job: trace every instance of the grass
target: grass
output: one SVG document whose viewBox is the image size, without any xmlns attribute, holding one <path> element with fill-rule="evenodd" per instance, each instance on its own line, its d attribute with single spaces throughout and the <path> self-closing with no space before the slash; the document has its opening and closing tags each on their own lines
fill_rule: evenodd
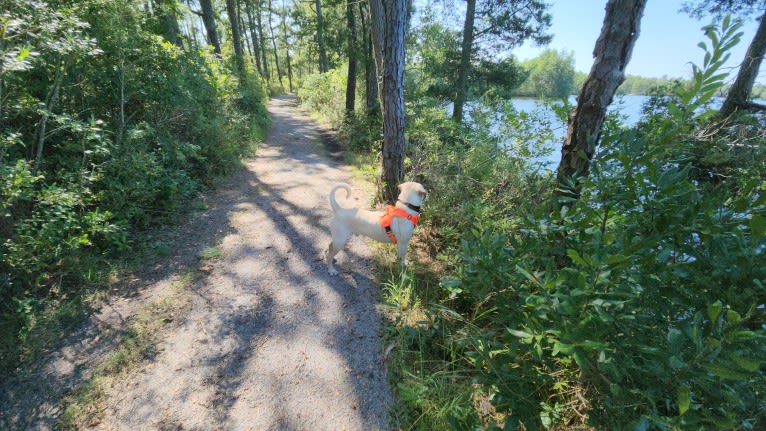
<svg viewBox="0 0 766 431">
<path fill-rule="evenodd" d="M 165 328 L 171 323 L 182 318 L 190 308 L 191 298 L 188 289 L 198 276 L 198 271 L 190 271 L 160 298 L 145 306 L 135 317 L 132 322 L 125 330 L 116 348 L 97 365 L 91 377 L 75 389 L 65 400 L 65 411 L 56 428 L 63 430 L 73 430 L 97 424 L 105 409 L 103 402 L 107 389 L 112 385 L 158 353 L 158 343 L 162 340 Z"/>
</svg>

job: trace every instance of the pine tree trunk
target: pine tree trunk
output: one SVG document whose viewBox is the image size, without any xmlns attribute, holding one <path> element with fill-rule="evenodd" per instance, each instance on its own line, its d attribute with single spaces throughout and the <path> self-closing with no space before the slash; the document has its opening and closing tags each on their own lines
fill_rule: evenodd
<svg viewBox="0 0 766 431">
<path fill-rule="evenodd" d="M 282 73 L 279 61 L 278 53 L 272 25 L 272 4 L 270 0 L 268 5 L 269 9 L 269 28 L 272 44 L 275 61 L 275 65 L 277 70 L 277 75 L 282 91 L 284 91 L 284 87 L 282 79 Z"/>
<path fill-rule="evenodd" d="M 326 73 L 329 69 L 329 64 L 323 35 L 324 31 L 324 22 L 321 6 L 321 0 L 315 0 L 317 20 L 317 40 L 319 52 L 320 59 L 319 66 L 320 73 Z"/>
<path fill-rule="evenodd" d="M 366 114 L 369 116 L 377 116 L 379 112 L 378 93 L 378 87 L 371 36 L 371 31 L 366 24 L 365 17 L 367 14 L 361 2 L 359 5 L 362 28 L 362 34 L 364 35 L 365 51 L 364 61 L 365 75 Z"/>
<path fill-rule="evenodd" d="M 202 18 L 207 34 L 209 43 L 213 45 L 215 54 L 221 57 L 221 48 L 219 38 L 218 38 L 215 20 L 215 16 L 212 4 L 212 0 L 199 0 L 202 11 Z"/>
<path fill-rule="evenodd" d="M 250 40 L 247 36 L 247 28 L 241 6 L 242 5 L 240 0 L 238 0 L 236 5 L 237 9 L 238 22 L 241 35 L 240 36 L 242 40 L 243 44 L 243 56 L 246 50 L 248 55 L 252 58 L 253 54 L 253 50 L 251 45 Z"/>
<path fill-rule="evenodd" d="M 181 32 L 178 21 L 176 9 L 177 8 L 177 4 L 176 0 L 157 0 L 154 7 L 159 17 L 164 34 L 165 39 L 182 49 L 183 49 L 183 44 L 180 36 Z"/>
<path fill-rule="evenodd" d="M 286 51 L 285 53 L 287 66 L 287 72 L 289 88 L 289 92 L 292 93 L 293 92 L 292 73 L 291 59 L 290 55 L 289 50 L 290 45 L 288 39 L 288 35 L 286 21 L 286 17 L 287 11 L 284 0 L 282 2 L 282 8 L 284 12 L 282 18 L 284 42 Z"/>
<path fill-rule="evenodd" d="M 232 31 L 232 36 L 235 54 L 235 61 L 238 74 L 242 79 L 245 75 L 244 58 L 241 38 L 241 34 L 239 28 L 239 22 L 236 7 L 235 0 L 226 0 L 226 6 Z"/>
<path fill-rule="evenodd" d="M 406 13 L 406 0 L 370 0 L 372 36 L 377 68 L 383 124 L 383 146 L 382 150 L 383 166 L 383 198 L 389 202 L 395 202 L 397 195 L 397 187 L 403 178 L 405 112 L 404 107 L 404 44 Z"/>
<path fill-rule="evenodd" d="M 349 33 L 348 36 L 348 66 L 347 75 L 346 98 L 345 108 L 347 117 L 353 115 L 355 108 L 357 62 L 356 55 L 356 22 L 352 4 L 350 0 L 346 0 L 347 24 Z"/>
<path fill-rule="evenodd" d="M 578 178 L 589 175 L 589 165 L 595 153 L 607 108 L 611 102 L 616 91 L 625 78 L 625 68 L 629 62 L 634 44 L 639 35 L 641 19 L 647 0 L 609 0 L 606 7 L 606 13 L 601 32 L 594 49 L 594 63 L 578 97 L 578 102 L 573 112 L 569 115 L 567 132 L 562 149 L 562 159 L 557 171 L 557 180 L 561 190 L 569 189 L 570 180 L 574 177 L 575 185 L 572 196 L 578 198 L 581 184 Z"/>
<path fill-rule="evenodd" d="M 256 17 L 258 34 L 260 42 L 262 60 L 262 64 L 266 78 L 269 79 L 271 78 L 268 66 L 268 60 L 266 52 L 266 44 L 263 36 L 262 23 L 262 15 L 261 0 L 256 0 L 257 2 Z"/>
<path fill-rule="evenodd" d="M 468 88 L 467 89 L 468 75 L 470 74 L 472 49 L 474 34 L 474 25 L 476 0 L 467 0 L 467 6 L 466 15 L 464 23 L 463 37 L 461 51 L 461 60 L 455 98 L 453 105 L 453 120 L 458 123 L 462 123 L 464 105 L 466 100 Z"/>
<path fill-rule="evenodd" d="M 253 56 L 255 60 L 258 73 L 262 76 L 264 75 L 263 70 L 261 65 L 260 50 L 260 43 L 258 38 L 252 11 L 251 2 L 253 0 L 247 0 L 245 7 L 248 19 L 249 26 L 250 30 L 250 35 L 253 48 Z"/>
<path fill-rule="evenodd" d="M 760 65 L 766 53 L 766 13 L 760 19 L 760 23 L 755 35 L 747 51 L 734 84 L 732 85 L 724 102 L 719 112 L 722 117 L 728 117 L 738 110 L 747 107 L 755 81 L 758 76 Z"/>
</svg>

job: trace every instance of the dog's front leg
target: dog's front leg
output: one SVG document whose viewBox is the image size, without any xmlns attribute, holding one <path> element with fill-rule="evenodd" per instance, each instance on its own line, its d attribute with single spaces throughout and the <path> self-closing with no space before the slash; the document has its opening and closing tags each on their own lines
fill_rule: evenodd
<svg viewBox="0 0 766 431">
<path fill-rule="evenodd" d="M 401 270 L 404 271 L 406 268 L 406 255 L 408 247 L 408 241 L 401 241 L 396 244 L 397 250 L 397 254 Z"/>
</svg>

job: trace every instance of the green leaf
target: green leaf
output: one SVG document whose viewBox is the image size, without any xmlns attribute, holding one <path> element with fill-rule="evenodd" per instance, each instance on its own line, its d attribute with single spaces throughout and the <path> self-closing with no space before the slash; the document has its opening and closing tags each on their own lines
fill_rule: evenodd
<svg viewBox="0 0 766 431">
<path fill-rule="evenodd" d="M 555 356 L 559 353 L 568 354 L 572 352 L 574 348 L 574 346 L 570 344 L 561 343 L 560 341 L 555 341 L 552 353 L 554 357 Z"/>
<path fill-rule="evenodd" d="M 726 313 L 726 319 L 728 323 L 736 324 L 740 322 L 742 319 L 741 320 L 741 315 L 737 312 L 733 310 L 727 310 Z"/>
<path fill-rule="evenodd" d="M 588 266 L 588 263 L 583 258 L 576 250 L 572 249 L 567 249 L 567 254 L 572 261 L 581 266 Z"/>
<path fill-rule="evenodd" d="M 745 358 L 738 356 L 732 355 L 727 356 L 740 367 L 744 369 L 749 372 L 754 372 L 758 370 L 763 362 L 763 360 L 749 358 Z"/>
<path fill-rule="evenodd" d="M 679 414 L 682 416 L 687 412 L 690 406 L 690 390 L 687 386 L 682 386 L 678 388 L 677 397 L 677 402 L 679 410 Z"/>
<path fill-rule="evenodd" d="M 732 380 L 748 380 L 749 375 L 739 370 L 734 369 L 726 365 L 720 364 L 708 364 L 703 366 L 706 370 L 715 375 L 722 378 Z"/>
<path fill-rule="evenodd" d="M 718 300 L 712 304 L 708 305 L 707 310 L 708 315 L 711 321 L 716 321 L 722 310 L 723 306 L 723 305 L 720 300 Z"/>
<path fill-rule="evenodd" d="M 749 220 L 749 224 L 751 231 L 753 237 L 758 238 L 763 237 L 766 232 L 766 218 L 759 215 L 753 214 Z"/>
<path fill-rule="evenodd" d="M 533 335 L 527 332 L 508 328 L 507 331 L 512 335 L 519 338 L 528 339 L 533 337 Z"/>
</svg>

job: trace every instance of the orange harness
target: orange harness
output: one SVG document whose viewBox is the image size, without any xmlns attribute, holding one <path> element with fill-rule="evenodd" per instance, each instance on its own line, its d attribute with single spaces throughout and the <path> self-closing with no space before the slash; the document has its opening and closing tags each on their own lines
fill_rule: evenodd
<svg viewBox="0 0 766 431">
<path fill-rule="evenodd" d="M 400 208 L 396 207 L 392 205 L 388 205 L 383 216 L 381 217 L 379 222 L 380 226 L 384 228 L 386 234 L 393 244 L 397 244 L 397 240 L 391 229 L 394 217 L 405 218 L 411 222 L 415 226 L 417 225 L 420 219 L 420 215 L 418 214 L 413 215 Z"/>
</svg>

